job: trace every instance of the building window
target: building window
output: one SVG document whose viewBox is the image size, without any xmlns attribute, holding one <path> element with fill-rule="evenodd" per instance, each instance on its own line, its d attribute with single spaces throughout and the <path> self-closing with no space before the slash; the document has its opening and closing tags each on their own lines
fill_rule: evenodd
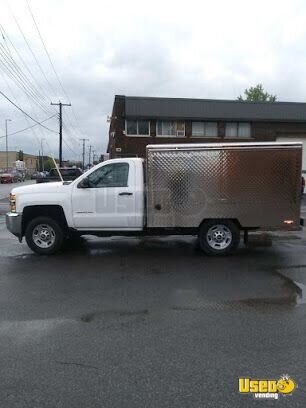
<svg viewBox="0 0 306 408">
<path fill-rule="evenodd" d="M 217 122 L 192 122 L 192 136 L 199 137 L 217 137 L 218 133 Z"/>
<path fill-rule="evenodd" d="M 126 133 L 127 135 L 136 136 L 149 136 L 150 134 L 150 121 L 146 120 L 127 120 L 126 123 Z"/>
<path fill-rule="evenodd" d="M 149 130 L 150 124 L 150 122 L 146 120 L 140 120 L 142 121 L 138 121 L 138 134 L 141 135 L 149 135 L 150 133 L 150 128 Z"/>
<path fill-rule="evenodd" d="M 185 122 L 183 121 L 157 121 L 157 136 L 172 137 L 184 137 L 185 135 Z"/>
<path fill-rule="evenodd" d="M 225 136 L 230 138 L 233 137 L 245 138 L 251 137 L 251 128 L 250 123 L 244 122 L 238 122 L 240 123 L 234 122 L 229 122 L 231 123 L 226 123 Z"/>
</svg>

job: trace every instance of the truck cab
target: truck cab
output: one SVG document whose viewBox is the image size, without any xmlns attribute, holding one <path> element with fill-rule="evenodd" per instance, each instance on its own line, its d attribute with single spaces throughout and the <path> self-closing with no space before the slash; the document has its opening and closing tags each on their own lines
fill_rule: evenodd
<svg viewBox="0 0 306 408">
<path fill-rule="evenodd" d="M 98 165 L 88 171 L 72 182 L 53 182 L 45 184 L 31 185 L 13 189 L 10 196 L 11 211 L 5 216 L 8 229 L 21 240 L 25 236 L 28 244 L 33 251 L 43 254 L 50 254 L 56 252 L 61 246 L 65 237 L 74 234 L 95 233 L 111 231 L 140 231 L 144 228 L 145 216 L 144 201 L 145 203 L 143 159 L 137 158 L 127 158 L 109 160 Z"/>
<path fill-rule="evenodd" d="M 81 177 L 73 183 L 71 193 L 71 205 L 73 221 L 73 227 L 80 231 L 85 230 L 105 230 L 109 229 L 114 230 L 118 229 L 123 230 L 141 230 L 144 225 L 144 191 L 143 160 L 138 158 L 131 159 L 116 159 L 110 160 Z"/>
</svg>

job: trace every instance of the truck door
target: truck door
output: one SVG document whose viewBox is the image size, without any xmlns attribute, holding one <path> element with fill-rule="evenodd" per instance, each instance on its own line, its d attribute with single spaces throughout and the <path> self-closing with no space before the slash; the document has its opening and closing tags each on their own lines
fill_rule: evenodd
<svg viewBox="0 0 306 408">
<path fill-rule="evenodd" d="M 80 182 L 75 184 L 72 195 L 72 203 L 74 223 L 76 228 L 93 230 L 96 229 L 125 229 L 135 228 L 135 167 L 135 163 L 121 161 L 103 165 L 88 175 L 84 183 Z"/>
</svg>

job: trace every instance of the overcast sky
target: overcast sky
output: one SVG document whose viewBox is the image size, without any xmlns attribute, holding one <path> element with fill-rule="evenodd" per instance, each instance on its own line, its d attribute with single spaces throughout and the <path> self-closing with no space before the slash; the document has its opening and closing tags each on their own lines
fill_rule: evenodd
<svg viewBox="0 0 306 408">
<path fill-rule="evenodd" d="M 50 0 L 28 0 L 56 70 L 74 108 L 64 108 L 64 117 L 68 130 L 64 130 L 64 158 L 80 158 L 81 148 L 77 140 L 82 137 L 89 138 L 96 152 L 102 153 L 106 149 L 108 137 L 107 117 L 111 112 L 115 94 L 155 96 L 214 98 L 236 99 L 245 88 L 261 82 L 267 91 L 277 95 L 278 100 L 306 101 L 306 3 L 298 0 L 282 1 L 267 0 L 247 1 L 156 1 Z M 8 63 L 0 53 L 0 90 L 40 122 L 55 113 L 49 105 L 49 100 L 67 102 L 67 98 L 59 85 L 40 40 L 25 0 L 0 0 L 0 21 L 7 34 L 6 41 L 0 39 L 2 46 L 9 47 L 11 55 L 25 74 L 29 76 L 9 42 L 11 40 L 35 79 L 35 84 L 45 96 L 44 110 L 38 106 L 20 90 L 11 78 L 13 67 L 9 65 L 11 73 L 7 74 Z M 46 154 L 52 151 L 57 156 L 58 136 L 37 126 L 31 130 L 9 137 L 9 148 L 37 154 L 40 139 L 45 139 L 43 143 Z M 24 116 L 0 95 L 0 136 L 4 136 L 4 120 L 10 118 L 9 133 L 34 124 L 31 120 L 25 121 Z M 15 17 L 47 79 L 43 75 L 24 40 L 13 16 Z M 55 117 L 44 124 L 55 130 L 59 128 Z M 0 151 L 5 148 L 5 139 L 0 137 Z"/>
</svg>

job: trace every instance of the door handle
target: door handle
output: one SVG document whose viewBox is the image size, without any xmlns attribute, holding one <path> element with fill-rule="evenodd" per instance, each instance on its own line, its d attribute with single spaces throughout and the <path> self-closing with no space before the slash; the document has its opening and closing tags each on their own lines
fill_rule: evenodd
<svg viewBox="0 0 306 408">
<path fill-rule="evenodd" d="M 134 194 L 131 192 L 122 192 L 118 194 L 120 195 L 118 196 L 130 196 Z"/>
</svg>

